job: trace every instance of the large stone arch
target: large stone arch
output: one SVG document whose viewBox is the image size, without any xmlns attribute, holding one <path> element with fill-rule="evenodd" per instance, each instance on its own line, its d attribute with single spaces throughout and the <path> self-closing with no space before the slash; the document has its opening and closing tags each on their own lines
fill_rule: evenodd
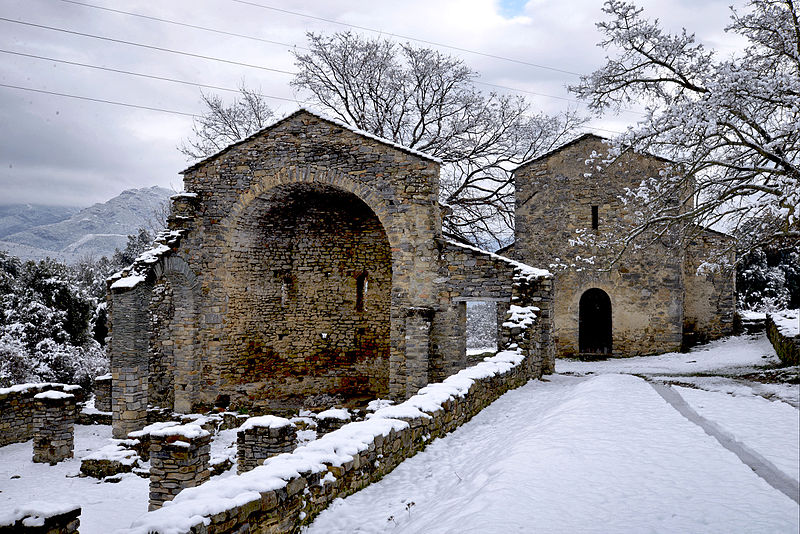
<svg viewBox="0 0 800 534">
<path fill-rule="evenodd" d="M 273 411 L 294 408 L 314 395 L 327 394 L 347 399 L 385 396 L 389 394 L 391 352 L 399 333 L 390 317 L 400 314 L 393 297 L 394 273 L 402 271 L 395 263 L 391 217 L 384 202 L 375 191 L 342 173 L 294 167 L 263 176 L 242 194 L 221 224 L 223 240 L 232 251 L 222 267 L 226 274 L 227 313 L 224 328 L 227 344 L 222 347 L 221 370 L 228 385 L 219 390 L 236 405 L 251 403 Z"/>
<path fill-rule="evenodd" d="M 355 195 L 369 207 L 376 215 L 387 233 L 390 243 L 393 247 L 397 246 L 397 236 L 394 230 L 393 218 L 389 208 L 389 202 L 380 195 L 378 191 L 363 182 L 335 169 L 329 169 L 305 165 L 307 166 L 286 166 L 273 173 L 257 173 L 253 182 L 249 188 L 239 194 L 225 219 L 220 222 L 226 241 L 230 241 L 233 237 L 230 232 L 236 229 L 237 223 L 253 202 L 278 186 L 303 183 L 329 185 Z"/>
<path fill-rule="evenodd" d="M 198 306 L 200 294 L 200 282 L 184 259 L 175 255 L 167 255 L 150 264 L 141 281 L 131 286 L 124 284 L 111 288 L 111 310 L 112 332 L 111 341 L 108 349 L 111 361 L 112 383 L 112 415 L 113 437 L 124 438 L 130 432 L 145 426 L 147 419 L 148 393 L 150 389 L 151 355 L 151 303 L 156 283 L 167 279 L 172 287 L 175 313 L 170 319 L 172 354 L 177 363 L 165 365 L 168 372 L 176 372 L 172 381 L 174 406 L 168 406 L 178 411 L 189 411 L 190 398 L 196 387 L 196 352 L 198 348 Z"/>
</svg>

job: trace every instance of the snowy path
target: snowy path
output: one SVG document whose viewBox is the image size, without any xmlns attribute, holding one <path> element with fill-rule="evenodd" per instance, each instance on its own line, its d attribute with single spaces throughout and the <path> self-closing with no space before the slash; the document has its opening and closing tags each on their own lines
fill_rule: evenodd
<svg viewBox="0 0 800 534">
<path fill-rule="evenodd" d="M 769 419 L 758 421 L 743 421 L 737 417 L 727 419 L 733 421 L 739 433 L 757 441 L 763 436 L 766 428 L 766 439 L 762 450 L 770 457 L 772 452 L 778 451 L 777 459 L 781 462 L 782 469 L 766 457 L 737 439 L 734 435 L 716 423 L 702 416 L 685 400 L 683 396 L 691 398 L 697 395 L 714 397 L 710 404 L 715 407 L 719 406 L 719 400 L 727 396 L 718 393 L 698 391 L 680 387 L 680 394 L 676 389 L 662 383 L 650 382 L 651 386 L 674 408 L 688 420 L 699 426 L 709 435 L 713 437 L 724 447 L 735 454 L 740 460 L 774 488 L 788 496 L 796 503 L 800 504 L 800 488 L 796 479 L 788 474 L 796 472 L 796 463 L 792 457 L 798 452 L 794 444 L 785 442 L 800 436 L 800 432 L 793 432 L 791 424 L 783 426 L 784 431 L 777 436 L 771 434 L 768 430 L 774 430 L 775 426 L 763 423 Z M 773 416 L 776 407 L 781 408 L 779 403 L 770 407 L 769 414 Z M 798 412 L 786 404 L 787 409 L 793 411 L 796 419 Z"/>
<path fill-rule="evenodd" d="M 406 461 L 381 481 L 344 500 L 337 501 L 317 518 L 308 533 L 357 532 L 639 532 L 643 531 L 742 532 L 797 532 L 800 527 L 800 511 L 797 504 L 759 478 L 733 454 L 673 409 L 643 379 L 611 374 L 589 378 L 554 375 L 549 382 L 534 381 L 504 396 L 451 435 L 433 442 L 425 451 Z"/>
</svg>

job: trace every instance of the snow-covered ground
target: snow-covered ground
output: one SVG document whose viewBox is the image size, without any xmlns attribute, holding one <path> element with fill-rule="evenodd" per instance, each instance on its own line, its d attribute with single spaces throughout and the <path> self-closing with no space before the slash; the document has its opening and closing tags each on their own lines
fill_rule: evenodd
<svg viewBox="0 0 800 534">
<path fill-rule="evenodd" d="M 794 481 L 800 480 L 800 425 L 798 385 L 758 383 L 749 379 L 762 367 L 778 362 L 769 343 L 761 336 L 732 338 L 701 347 L 690 353 L 594 362 L 557 361 L 558 374 L 509 392 L 455 432 L 436 441 L 377 483 L 333 505 L 316 519 L 308 533 L 395 532 L 669 532 L 799 532 L 800 505 L 753 472 L 739 457 L 670 405 L 648 381 L 664 384 L 724 435 Z M 76 458 L 53 466 L 31 463 L 32 442 L 0 447 L 0 510 L 7 510 L 34 500 L 82 505 L 81 533 L 107 533 L 127 526 L 147 508 L 148 481 L 129 473 L 113 484 L 77 477 L 81 458 L 111 442 L 109 426 L 76 426 Z M 212 457 L 231 456 L 235 453 L 235 430 L 222 431 L 212 443 Z"/>
<path fill-rule="evenodd" d="M 799 415 L 795 407 L 778 399 L 797 400 L 797 385 L 752 383 L 743 376 L 778 361 L 764 335 L 731 338 L 703 346 L 692 352 L 597 362 L 557 361 L 557 373 L 545 382 L 535 381 L 508 393 L 455 432 L 430 444 L 425 451 L 408 460 L 378 483 L 332 505 L 308 528 L 308 534 L 358 532 L 711 532 L 799 532 L 800 505 L 763 480 L 735 454 L 669 405 L 643 377 L 663 383 L 675 380 L 711 391 L 674 387 L 690 406 L 743 446 L 793 479 L 796 500 L 800 447 Z"/>
<path fill-rule="evenodd" d="M 82 508 L 80 534 L 105 534 L 128 525 L 138 516 L 147 511 L 149 481 L 130 473 L 121 476 L 121 480 L 116 483 L 102 483 L 95 479 L 79 477 L 80 459 L 110 443 L 111 427 L 107 425 L 75 426 L 75 458 L 58 463 L 54 466 L 32 462 L 32 441 L 10 445 L 0 448 L 0 510 L 9 511 L 33 501 L 45 501 L 52 504 L 79 504 Z"/>
</svg>

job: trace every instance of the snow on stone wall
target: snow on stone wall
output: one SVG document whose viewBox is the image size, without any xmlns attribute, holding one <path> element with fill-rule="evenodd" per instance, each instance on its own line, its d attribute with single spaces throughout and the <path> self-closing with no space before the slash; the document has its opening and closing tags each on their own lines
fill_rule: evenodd
<svg viewBox="0 0 800 534">
<path fill-rule="evenodd" d="M 291 532 L 308 523 L 335 498 L 344 497 L 383 477 L 405 459 L 422 450 L 429 441 L 446 434 L 464 423 L 505 392 L 522 385 L 536 375 L 534 357 L 523 355 L 521 349 L 501 352 L 438 383 L 428 385 L 402 404 L 379 409 L 366 420 L 351 423 L 297 449 L 292 454 L 282 454 L 266 460 L 264 464 L 239 476 L 209 481 L 201 487 L 186 489 L 178 495 L 170 505 L 142 516 L 125 532 L 129 534 L 160 533 L 187 533 L 197 528 L 209 533 L 249 531 Z"/>
</svg>

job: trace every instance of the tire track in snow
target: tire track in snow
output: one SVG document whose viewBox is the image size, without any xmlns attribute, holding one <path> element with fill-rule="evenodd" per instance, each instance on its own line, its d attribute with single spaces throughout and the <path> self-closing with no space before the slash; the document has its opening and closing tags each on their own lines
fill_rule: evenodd
<svg viewBox="0 0 800 534">
<path fill-rule="evenodd" d="M 791 477 L 779 469 L 771 462 L 758 453 L 737 440 L 718 425 L 702 416 L 689 405 L 678 392 L 664 383 L 647 380 L 656 392 L 670 405 L 688 420 L 703 429 L 705 433 L 714 438 L 725 448 L 736 455 L 743 463 L 749 467 L 760 477 L 774 488 L 784 494 L 796 503 L 800 505 L 800 485 Z"/>
</svg>

